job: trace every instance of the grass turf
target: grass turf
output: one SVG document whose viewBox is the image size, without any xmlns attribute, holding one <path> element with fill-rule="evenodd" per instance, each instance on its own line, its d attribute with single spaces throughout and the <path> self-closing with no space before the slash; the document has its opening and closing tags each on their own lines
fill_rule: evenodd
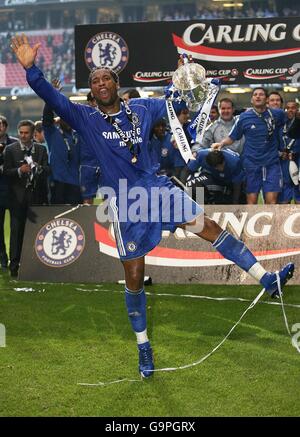
<svg viewBox="0 0 300 437">
<path fill-rule="evenodd" d="M 0 349 L 0 416 L 175 416 L 298 416 L 300 387 L 299 372 L 300 357 L 286 333 L 280 306 L 259 304 L 249 312 L 223 346 L 202 364 L 185 370 L 155 374 L 152 379 L 141 382 L 124 382 L 103 387 L 79 386 L 79 382 L 95 383 L 127 378 L 138 380 L 136 343 L 127 319 L 121 286 L 113 284 L 90 285 L 82 284 L 44 284 L 22 283 L 10 279 L 7 273 L 0 276 L 0 323 L 5 324 L 7 346 Z M 180 294 L 205 295 L 219 297 L 234 296 L 252 299 L 259 293 L 258 286 L 155 285 L 147 288 L 148 328 L 154 351 L 156 367 L 179 366 L 195 362 L 212 350 L 223 338 L 249 304 L 248 302 L 203 300 L 181 297 Z M 285 295 L 285 303 L 300 303 L 300 296 L 296 287 L 289 286 Z M 290 325 L 300 322 L 300 308 L 285 307 Z M 159 296 L 158 293 L 172 293 L 178 296 Z M 29 291 L 16 291 L 25 286 Z M 269 301 L 266 295 L 261 301 Z"/>
</svg>

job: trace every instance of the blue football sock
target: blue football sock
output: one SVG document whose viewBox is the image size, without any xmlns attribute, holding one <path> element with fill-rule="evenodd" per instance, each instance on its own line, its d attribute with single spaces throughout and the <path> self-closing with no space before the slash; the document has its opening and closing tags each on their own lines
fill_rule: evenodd
<svg viewBox="0 0 300 437">
<path fill-rule="evenodd" d="M 146 329 L 146 297 L 144 288 L 137 292 L 133 292 L 125 287 L 125 296 L 127 309 L 130 322 L 135 333 L 143 333 Z"/>
<path fill-rule="evenodd" d="M 218 237 L 212 245 L 223 255 L 223 257 L 231 261 L 232 261 L 244 270 L 248 272 L 253 265 L 257 263 L 257 260 L 250 250 L 248 249 L 242 241 L 237 239 L 231 234 L 224 230 Z"/>
</svg>

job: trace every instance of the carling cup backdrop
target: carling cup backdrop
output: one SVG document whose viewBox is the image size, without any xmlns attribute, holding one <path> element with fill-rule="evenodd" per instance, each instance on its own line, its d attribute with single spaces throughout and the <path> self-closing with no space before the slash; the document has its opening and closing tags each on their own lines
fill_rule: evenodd
<svg viewBox="0 0 300 437">
<path fill-rule="evenodd" d="M 90 70 L 95 67 L 110 67 L 119 73 L 121 86 L 127 87 L 148 86 L 164 86 L 169 82 L 176 67 L 179 54 L 184 53 L 192 55 L 193 59 L 203 65 L 207 72 L 207 77 L 220 78 L 223 84 L 238 84 L 272 82 L 287 82 L 296 83 L 300 82 L 300 29 L 299 18 L 281 18 L 225 20 L 214 20 L 126 23 L 85 25 L 75 26 L 76 76 L 76 88 L 88 88 L 87 80 Z"/>
<path fill-rule="evenodd" d="M 31 215 L 34 219 L 27 220 L 20 270 L 20 279 L 53 282 L 116 282 L 124 277 L 123 268 L 119 260 L 112 223 L 98 221 L 99 213 L 96 206 L 84 207 L 68 212 L 69 207 L 43 206 L 33 208 Z M 267 270 L 277 270 L 289 261 L 294 261 L 297 267 L 300 261 L 300 209 L 298 205 L 250 205 L 230 206 L 210 205 L 205 208 L 207 215 L 213 219 L 223 228 L 231 232 L 238 238 L 242 238 Z M 174 234 L 164 231 L 161 243 L 146 256 L 146 275 L 151 275 L 155 283 L 205 283 L 254 284 L 254 280 L 231 262 L 223 258 L 209 243 L 189 232 L 178 229 Z M 300 284 L 300 269 L 296 269 L 292 284 Z M 136 240 L 129 243 L 134 248 L 138 248 L 140 241 Z"/>
</svg>

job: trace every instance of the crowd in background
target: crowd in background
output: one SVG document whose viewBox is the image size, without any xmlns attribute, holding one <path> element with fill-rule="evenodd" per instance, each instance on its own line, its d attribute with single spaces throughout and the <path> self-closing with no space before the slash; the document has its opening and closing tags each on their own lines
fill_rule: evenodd
<svg viewBox="0 0 300 437">
<path fill-rule="evenodd" d="M 55 12 L 51 16 L 51 11 L 45 11 L 37 16 L 32 11 L 24 12 L 23 16 L 15 16 L 13 12 L 8 12 L 4 19 L 0 20 L 1 28 L 4 31 L 15 32 L 27 30 L 38 30 L 46 27 L 47 22 L 46 17 L 49 12 L 48 22 L 51 23 L 51 28 L 57 28 L 70 29 L 79 24 L 108 23 L 113 23 L 139 21 L 170 21 L 208 19 L 241 18 L 266 18 L 282 16 L 286 17 L 299 16 L 300 8 L 298 4 L 290 6 L 285 5 L 275 7 L 266 2 L 262 2 L 252 6 L 246 3 L 241 7 L 223 8 L 222 5 L 208 5 L 210 4 L 197 5 L 192 2 L 183 4 L 158 5 L 157 9 L 148 11 L 146 7 L 134 8 L 130 10 L 124 9 L 123 12 L 118 12 L 112 8 L 109 12 L 105 9 L 100 12 L 92 10 L 90 14 L 84 15 L 80 10 L 72 9 L 59 10 L 59 20 L 55 19 Z"/>
<path fill-rule="evenodd" d="M 287 17 L 300 16 L 300 5 L 295 4 L 293 7 L 284 7 L 279 10 L 273 9 L 265 3 L 262 4 L 254 7 L 249 6 L 245 4 L 243 8 L 222 8 L 217 5 L 211 6 L 197 6 L 192 4 L 170 5 L 160 5 L 155 14 L 150 15 L 147 11 L 133 14 L 127 13 L 123 16 L 119 15 L 115 12 L 107 13 L 102 16 L 92 14 L 87 18 L 73 10 L 67 9 L 59 13 L 59 20 L 54 18 L 52 23 L 50 15 L 48 21 L 51 22 L 51 29 L 57 29 L 58 34 L 63 37 L 60 44 L 55 43 L 54 38 L 50 33 L 47 37 L 47 47 L 52 49 L 51 61 L 45 62 L 44 56 L 40 55 L 38 62 L 46 77 L 49 80 L 54 77 L 59 77 L 66 84 L 75 83 L 74 47 L 74 34 L 73 29 L 76 24 L 119 22 L 144 21 L 159 21 L 202 20 L 236 18 L 265 18 L 281 16 Z M 20 18 L 16 19 L 8 15 L 6 19 L 1 21 L 0 44 L 1 44 L 0 63 L 6 64 L 17 62 L 12 54 L 9 46 L 9 42 L 13 33 L 17 31 L 25 31 L 40 29 L 41 31 L 46 28 L 45 24 L 34 18 L 33 12 L 24 12 L 24 21 Z M 47 13 L 38 16 L 44 20 Z"/>
</svg>

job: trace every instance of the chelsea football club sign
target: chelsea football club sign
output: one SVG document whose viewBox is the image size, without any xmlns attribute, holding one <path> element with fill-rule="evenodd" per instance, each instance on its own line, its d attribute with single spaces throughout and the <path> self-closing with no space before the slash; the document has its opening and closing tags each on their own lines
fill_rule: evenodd
<svg viewBox="0 0 300 437">
<path fill-rule="evenodd" d="M 93 36 L 88 42 L 85 51 L 85 60 L 86 64 L 90 70 L 96 67 L 109 67 L 117 73 L 121 72 L 127 64 L 129 56 L 128 46 L 123 38 L 117 34 L 112 32 L 102 32 Z"/>
<path fill-rule="evenodd" d="M 74 221 L 65 219 L 60 219 L 51 221 L 44 225 L 39 231 L 36 237 L 35 244 L 35 248 L 36 254 L 40 261 L 50 267 L 64 267 L 76 261 L 83 252 L 85 244 L 85 236 L 83 230 L 79 224 Z"/>
</svg>

